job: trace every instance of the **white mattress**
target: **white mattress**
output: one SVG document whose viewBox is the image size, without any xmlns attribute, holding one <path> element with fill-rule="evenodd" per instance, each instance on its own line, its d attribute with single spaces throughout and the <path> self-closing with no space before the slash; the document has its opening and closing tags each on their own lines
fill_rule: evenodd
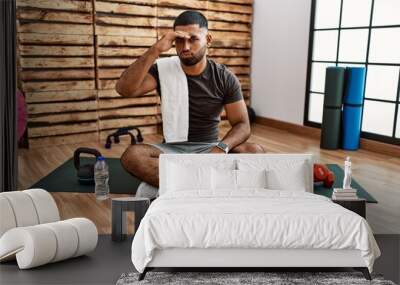
<svg viewBox="0 0 400 285">
<path fill-rule="evenodd" d="M 200 249 L 217 248 L 276 249 L 308 249 L 359 250 L 366 266 L 372 271 L 374 260 L 379 256 L 380 252 L 368 223 L 360 216 L 334 203 L 325 197 L 305 192 L 277 191 L 261 189 L 247 189 L 228 196 L 217 197 L 207 196 L 200 196 L 194 191 L 166 193 L 152 203 L 140 225 L 134 238 L 132 246 L 132 262 L 138 271 L 142 272 L 153 258 L 155 250 L 175 248 L 196 248 Z"/>
</svg>

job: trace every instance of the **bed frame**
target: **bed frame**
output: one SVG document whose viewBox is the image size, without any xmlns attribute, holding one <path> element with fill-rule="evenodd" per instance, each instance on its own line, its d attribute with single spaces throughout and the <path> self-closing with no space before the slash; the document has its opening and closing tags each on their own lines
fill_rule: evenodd
<svg viewBox="0 0 400 285">
<path fill-rule="evenodd" d="M 209 248 L 205 249 L 187 248 L 172 248 L 168 249 L 159 249 L 154 252 L 153 258 L 142 273 L 139 276 L 139 280 L 143 280 L 147 272 L 156 268 L 230 268 L 236 271 L 246 271 L 246 269 L 285 268 L 345 268 L 353 268 L 362 272 L 366 279 L 371 280 L 371 276 L 359 250 L 304 249 L 271 249 L 227 248 Z M 196 155 L 195 163 L 203 161 L 212 164 L 223 159 L 252 159 L 262 156 L 272 159 L 294 159 L 308 162 L 309 167 L 306 174 L 308 178 L 308 192 L 313 192 L 313 175 L 312 171 L 313 159 L 312 154 L 266 154 L 262 155 L 246 154 L 231 154 L 227 157 L 221 155 L 205 154 L 198 155 L 194 154 L 162 154 L 159 161 L 160 181 L 160 194 L 167 190 L 162 186 L 167 185 L 168 176 L 167 173 L 168 166 L 167 161 L 174 161 L 178 162 L 183 159 L 191 160 Z"/>
<path fill-rule="evenodd" d="M 318 249 L 236 249 L 238 248 L 216 249 L 212 248 L 208 249 L 178 248 L 172 248 L 170 249 L 156 250 L 152 260 L 145 269 L 139 276 L 139 280 L 143 280 L 147 272 L 157 268 L 231 268 L 238 271 L 246 271 L 246 269 L 285 268 L 338 268 L 349 267 L 362 272 L 367 281 L 372 279 L 359 250 L 340 250 Z"/>
</svg>

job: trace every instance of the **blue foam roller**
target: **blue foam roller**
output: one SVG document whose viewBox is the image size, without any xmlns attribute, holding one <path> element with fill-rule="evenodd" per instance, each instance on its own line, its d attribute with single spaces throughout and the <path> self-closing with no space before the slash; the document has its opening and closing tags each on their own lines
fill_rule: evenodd
<svg viewBox="0 0 400 285">
<path fill-rule="evenodd" d="M 342 139 L 342 148 L 345 150 L 356 150 L 359 148 L 360 134 L 361 127 L 362 107 L 356 107 L 345 105 L 343 109 L 343 125 L 342 132 L 343 130 Z"/>
<path fill-rule="evenodd" d="M 366 71 L 365 67 L 346 67 L 345 78 L 346 82 L 345 87 L 345 92 L 343 100 L 343 104 L 363 104 L 363 97 L 365 81 L 365 75 Z"/>
<path fill-rule="evenodd" d="M 357 150 L 359 146 L 361 127 L 362 107 L 365 83 L 365 67 L 347 67 L 346 70 L 346 84 L 344 97 L 343 102 L 344 103 L 343 110 L 342 143 L 342 148 L 345 150 Z"/>
</svg>

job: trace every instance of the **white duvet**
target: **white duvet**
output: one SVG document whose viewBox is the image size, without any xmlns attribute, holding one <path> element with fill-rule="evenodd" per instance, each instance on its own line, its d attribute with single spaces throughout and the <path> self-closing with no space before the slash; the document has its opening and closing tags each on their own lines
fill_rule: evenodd
<svg viewBox="0 0 400 285">
<path fill-rule="evenodd" d="M 140 224 L 132 244 L 132 261 L 136 269 L 141 273 L 152 258 L 155 249 L 175 248 L 269 248 L 278 249 L 282 248 L 297 249 L 359 249 L 367 267 L 372 271 L 374 260 L 379 257 L 380 252 L 368 223 L 360 216 L 334 203 L 326 197 L 305 192 L 285 191 L 276 191 L 261 189 L 249 189 L 232 192 L 220 193 L 218 197 L 194 191 L 176 192 L 164 194 L 153 202 Z"/>
</svg>

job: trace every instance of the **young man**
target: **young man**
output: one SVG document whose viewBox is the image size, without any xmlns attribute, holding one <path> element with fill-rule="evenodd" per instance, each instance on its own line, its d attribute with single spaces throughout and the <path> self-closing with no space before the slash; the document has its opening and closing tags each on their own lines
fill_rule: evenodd
<svg viewBox="0 0 400 285">
<path fill-rule="evenodd" d="M 171 49 L 174 42 L 181 66 L 187 78 L 189 98 L 189 122 L 188 141 L 180 143 L 166 143 L 153 145 L 143 144 L 129 146 L 121 158 L 121 163 L 127 171 L 154 187 L 149 187 L 142 183 L 137 192 L 137 196 L 156 196 L 158 186 L 158 158 L 161 153 L 260 153 L 265 152 L 260 145 L 245 142 L 250 137 L 250 126 L 246 106 L 242 95 L 240 83 L 234 74 L 223 65 L 216 63 L 206 57 L 207 48 L 211 43 L 212 37 L 208 30 L 208 23 L 206 18 L 200 13 L 196 11 L 185 11 L 176 18 L 174 24 L 174 30 L 167 33 L 124 71 L 116 85 L 117 92 L 124 97 L 132 97 L 139 96 L 156 89 L 161 94 L 158 70 L 155 60 L 163 53 Z M 232 127 L 222 140 L 218 142 L 218 126 L 220 114 L 223 108 Z"/>
</svg>

